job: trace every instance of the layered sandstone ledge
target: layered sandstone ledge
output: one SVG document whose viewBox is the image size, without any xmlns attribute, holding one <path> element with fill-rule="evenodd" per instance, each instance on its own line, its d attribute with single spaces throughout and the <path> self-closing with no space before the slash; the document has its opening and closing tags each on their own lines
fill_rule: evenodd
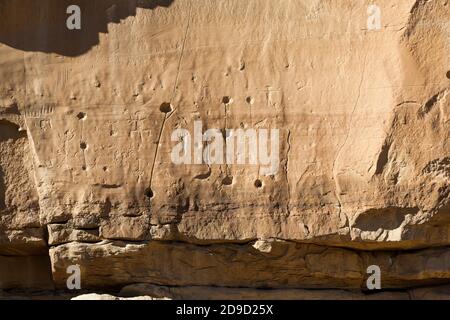
<svg viewBox="0 0 450 320">
<path fill-rule="evenodd" d="M 264 298 L 267 290 L 287 298 L 315 297 L 315 293 L 330 290 L 330 297 L 363 298 L 368 265 L 378 265 L 382 272 L 382 287 L 400 298 L 448 297 L 450 278 L 450 96 L 450 4 L 444 0 L 376 1 L 381 11 L 381 30 L 367 30 L 367 8 L 373 1 L 304 0 L 258 1 L 222 0 L 126 1 L 113 0 L 75 1 L 82 10 L 82 30 L 72 31 L 65 27 L 67 1 L 4 0 L 0 2 L 0 236 L 0 289 L 65 289 L 69 265 L 80 265 L 83 290 L 116 290 L 138 282 L 147 289 L 134 295 L 171 298 L 215 296 Z M 173 131 L 181 128 L 191 131 L 195 121 L 201 121 L 205 129 L 279 129 L 279 171 L 266 177 L 259 165 L 216 164 L 176 165 L 171 159 Z"/>
</svg>

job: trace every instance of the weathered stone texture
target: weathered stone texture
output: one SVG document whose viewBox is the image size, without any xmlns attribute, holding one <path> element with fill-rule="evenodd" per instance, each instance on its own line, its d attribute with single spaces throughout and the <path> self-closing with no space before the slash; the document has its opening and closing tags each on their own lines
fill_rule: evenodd
<svg viewBox="0 0 450 320">
<path fill-rule="evenodd" d="M 81 265 L 83 288 L 119 287 L 138 282 L 163 286 L 216 286 L 285 289 L 364 289 L 367 266 L 374 264 L 381 266 L 383 288 L 405 288 L 446 284 L 450 279 L 450 4 L 444 0 L 376 1 L 382 12 L 382 29 L 367 30 L 367 8 L 371 1 L 308 0 L 252 1 L 230 0 L 197 0 L 137 1 L 101 0 L 56 1 L 6 0 L 0 2 L 0 207 L 0 288 L 27 287 L 44 284 L 51 271 L 55 287 L 65 288 L 69 264 Z M 205 129 L 280 129 L 280 170 L 266 177 L 259 165 L 176 165 L 171 161 L 172 133 L 177 127 L 192 131 L 195 120 L 201 120 Z M 82 9 L 83 30 L 70 32 L 65 26 L 66 6 L 78 3 Z M 415 291 L 414 297 L 433 296 L 433 291 Z M 258 293 L 241 296 L 259 298 Z"/>
</svg>

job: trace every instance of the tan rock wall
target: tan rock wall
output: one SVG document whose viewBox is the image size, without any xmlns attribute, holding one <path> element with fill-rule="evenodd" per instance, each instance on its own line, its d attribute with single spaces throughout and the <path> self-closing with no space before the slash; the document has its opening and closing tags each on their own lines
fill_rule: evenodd
<svg viewBox="0 0 450 320">
<path fill-rule="evenodd" d="M 161 285 L 296 288 L 363 288 L 368 265 L 380 265 L 386 289 L 449 282 L 450 202 L 449 87 L 450 7 L 445 0 L 376 1 L 383 17 L 381 30 L 367 30 L 367 9 L 372 1 L 302 0 L 259 1 L 219 0 L 130 1 L 108 0 L 51 1 L 3 0 L 0 7 L 0 256 L 50 256 L 55 286 L 65 287 L 68 265 L 81 264 L 84 287 L 121 286 L 142 281 Z M 175 165 L 170 156 L 175 143 L 170 137 L 177 127 L 193 131 L 194 121 L 201 121 L 204 129 L 279 129 L 279 170 L 267 177 L 261 165 L 215 164 Z M 67 5 L 77 3 L 82 10 L 82 30 L 72 32 L 65 27 Z"/>
</svg>

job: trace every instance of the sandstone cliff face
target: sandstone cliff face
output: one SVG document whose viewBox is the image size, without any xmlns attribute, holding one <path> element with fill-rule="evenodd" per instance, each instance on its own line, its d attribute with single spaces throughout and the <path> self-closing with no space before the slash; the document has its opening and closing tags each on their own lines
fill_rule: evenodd
<svg viewBox="0 0 450 320">
<path fill-rule="evenodd" d="M 383 288 L 403 288 L 450 283 L 450 4 L 444 0 L 377 1 L 381 14 L 381 30 L 367 29 L 369 1 L 306 0 L 258 1 L 222 0 L 126 1 L 51 1 L 5 0 L 0 2 L 0 288 L 65 288 L 69 265 L 80 265 L 83 289 L 121 287 L 134 283 L 184 287 L 205 286 L 288 289 L 364 289 L 368 265 L 380 266 Z M 193 133 L 196 120 L 206 129 L 279 129 L 279 163 L 277 171 L 265 176 L 264 167 L 257 164 L 176 164 L 170 159 L 174 148 L 173 131 L 181 128 Z M 82 30 L 66 29 L 66 7 L 75 2 L 81 7 Z"/>
</svg>

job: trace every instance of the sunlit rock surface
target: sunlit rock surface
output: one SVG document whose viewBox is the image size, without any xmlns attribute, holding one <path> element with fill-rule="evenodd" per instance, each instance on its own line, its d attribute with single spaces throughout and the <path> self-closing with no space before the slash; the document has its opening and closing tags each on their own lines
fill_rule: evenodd
<svg viewBox="0 0 450 320">
<path fill-rule="evenodd" d="M 118 288 L 135 283 L 160 286 L 266 288 L 285 290 L 324 288 L 366 290 L 367 266 L 378 265 L 382 272 L 382 287 L 399 289 L 450 283 L 450 93 L 450 4 L 446 1 L 378 1 L 382 28 L 370 31 L 367 26 L 369 1 L 280 1 L 200 0 L 138 1 L 100 0 L 92 1 L 6 0 L 0 2 L 0 236 L 0 288 L 66 288 L 67 266 L 80 265 L 82 288 Z M 195 121 L 201 121 L 204 129 L 279 130 L 279 161 L 276 172 L 266 176 L 262 164 L 175 164 L 170 156 L 178 142 L 171 137 L 177 128 L 193 132 Z M 81 7 L 82 30 L 66 29 L 66 6 L 77 3 Z M 422 291 L 414 297 L 433 295 L 432 291 Z M 258 292 L 247 296 L 258 299 Z"/>
</svg>

